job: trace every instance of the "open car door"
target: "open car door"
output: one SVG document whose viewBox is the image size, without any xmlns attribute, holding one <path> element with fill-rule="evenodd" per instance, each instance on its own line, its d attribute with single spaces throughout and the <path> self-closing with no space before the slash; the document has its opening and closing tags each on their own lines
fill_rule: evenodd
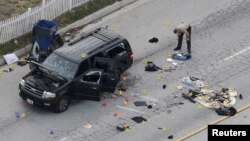
<svg viewBox="0 0 250 141">
<path fill-rule="evenodd" d="M 115 91 L 117 84 L 119 81 L 120 75 L 118 70 L 117 69 L 115 61 L 109 58 L 97 57 L 95 57 L 94 63 L 94 67 L 99 69 L 103 69 L 104 71 L 101 80 L 101 91 L 106 92 L 114 93 L 113 92 Z"/>
<path fill-rule="evenodd" d="M 99 69 L 89 69 L 83 74 L 78 77 L 74 82 L 74 91 L 76 96 L 87 100 L 91 100 L 100 101 L 101 97 L 101 79 L 103 75 L 103 70 Z"/>
</svg>

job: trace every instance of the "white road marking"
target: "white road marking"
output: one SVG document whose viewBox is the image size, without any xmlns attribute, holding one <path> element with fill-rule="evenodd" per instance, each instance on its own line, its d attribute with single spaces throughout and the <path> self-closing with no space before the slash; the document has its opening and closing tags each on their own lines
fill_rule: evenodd
<svg viewBox="0 0 250 141">
<path fill-rule="evenodd" d="M 141 114 L 143 114 L 145 113 L 138 110 L 133 109 L 131 108 L 125 107 L 118 105 L 117 107 L 121 109 L 122 109 L 134 112 Z"/>
<path fill-rule="evenodd" d="M 147 96 L 140 96 L 143 98 L 154 102 L 158 102 L 160 100 L 157 99 L 151 98 Z"/>
<path fill-rule="evenodd" d="M 245 52 L 250 49 L 250 47 L 247 48 L 242 50 L 241 51 L 234 54 L 226 58 L 224 58 L 224 61 L 226 61 L 232 58 Z"/>
<path fill-rule="evenodd" d="M 64 141 L 68 139 L 68 137 L 65 137 L 59 140 L 60 141 Z"/>
</svg>

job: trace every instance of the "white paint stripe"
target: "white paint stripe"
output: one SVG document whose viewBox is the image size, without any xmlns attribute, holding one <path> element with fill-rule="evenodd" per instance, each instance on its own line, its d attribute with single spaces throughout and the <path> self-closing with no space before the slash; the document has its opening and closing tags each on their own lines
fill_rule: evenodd
<svg viewBox="0 0 250 141">
<path fill-rule="evenodd" d="M 59 140 L 60 141 L 64 141 L 68 139 L 70 137 L 65 137 Z"/>
<path fill-rule="evenodd" d="M 158 102 L 160 100 L 157 99 L 151 98 L 147 96 L 140 96 L 143 98 L 154 102 Z"/>
<path fill-rule="evenodd" d="M 242 50 L 241 51 L 234 54 L 226 58 L 224 58 L 224 61 L 226 61 L 232 58 L 245 52 L 250 49 L 250 47 L 247 48 Z"/>
<path fill-rule="evenodd" d="M 117 107 L 121 109 L 122 109 L 134 112 L 141 114 L 143 114 L 145 113 L 134 109 L 125 107 L 118 105 Z"/>
</svg>

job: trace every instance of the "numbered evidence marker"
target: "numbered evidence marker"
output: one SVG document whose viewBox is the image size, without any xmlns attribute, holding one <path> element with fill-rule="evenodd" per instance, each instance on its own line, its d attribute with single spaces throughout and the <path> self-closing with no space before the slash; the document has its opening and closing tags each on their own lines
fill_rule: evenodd
<svg viewBox="0 0 250 141">
<path fill-rule="evenodd" d="M 166 64 L 162 66 L 163 71 L 167 71 L 168 70 L 168 66 Z"/>
<path fill-rule="evenodd" d="M 125 81 L 127 80 L 127 76 L 126 75 L 122 75 L 121 78 L 124 82 Z"/>
<path fill-rule="evenodd" d="M 83 53 L 81 56 L 83 59 L 87 57 L 87 54 Z"/>
<path fill-rule="evenodd" d="M 148 60 L 147 62 L 147 59 L 143 59 L 142 62 L 143 64 L 147 64 Z"/>
<path fill-rule="evenodd" d="M 111 31 L 112 30 L 116 30 L 117 29 L 117 25 L 113 24 L 110 26 Z"/>
<path fill-rule="evenodd" d="M 25 118 L 26 116 L 26 115 L 23 111 L 20 115 L 21 118 Z"/>
<path fill-rule="evenodd" d="M 169 20 L 168 19 L 165 23 L 165 24 L 167 27 L 171 27 L 172 26 L 172 22 Z"/>
<path fill-rule="evenodd" d="M 161 80 L 161 76 L 159 75 L 157 75 L 156 78 L 157 80 Z"/>
<path fill-rule="evenodd" d="M 176 83 L 172 83 L 172 87 L 175 89 L 177 89 L 177 84 Z"/>
<path fill-rule="evenodd" d="M 147 91 L 144 87 L 141 91 L 141 93 L 145 95 L 146 93 L 147 95 Z"/>
<path fill-rule="evenodd" d="M 167 54 L 168 58 L 172 58 L 172 53 L 169 53 Z"/>
</svg>

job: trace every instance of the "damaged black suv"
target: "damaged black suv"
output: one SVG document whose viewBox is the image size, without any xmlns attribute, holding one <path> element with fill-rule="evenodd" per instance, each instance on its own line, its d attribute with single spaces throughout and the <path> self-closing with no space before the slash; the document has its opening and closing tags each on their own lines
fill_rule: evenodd
<svg viewBox="0 0 250 141">
<path fill-rule="evenodd" d="M 68 108 L 71 99 L 77 98 L 78 99 L 82 99 L 100 101 L 103 92 L 108 92 L 112 93 L 115 91 L 117 83 L 119 82 L 121 73 L 127 70 L 133 64 L 133 54 L 128 41 L 123 37 L 104 28 L 100 28 L 83 35 L 79 38 L 71 42 L 56 50 L 41 64 L 35 62 L 31 62 L 35 67 L 34 69 L 21 79 L 19 86 L 19 95 L 28 103 L 32 105 L 49 106 L 57 113 L 64 112 Z"/>
</svg>

